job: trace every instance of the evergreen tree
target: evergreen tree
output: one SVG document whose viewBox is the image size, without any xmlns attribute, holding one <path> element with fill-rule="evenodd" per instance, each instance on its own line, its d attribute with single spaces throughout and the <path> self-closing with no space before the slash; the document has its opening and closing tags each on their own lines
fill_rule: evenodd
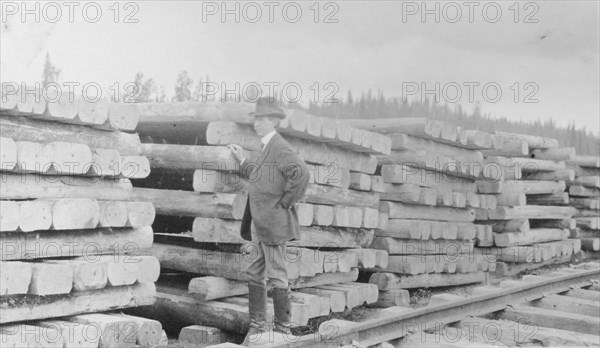
<svg viewBox="0 0 600 348">
<path fill-rule="evenodd" d="M 47 52 L 45 59 L 44 67 L 42 77 L 42 85 L 45 86 L 49 83 L 56 82 L 58 82 L 61 72 L 62 71 L 58 69 L 52 64 L 49 53 Z"/>
<path fill-rule="evenodd" d="M 178 76 L 175 88 L 175 95 L 174 100 L 177 102 L 181 102 L 188 101 L 192 100 L 191 88 L 193 81 L 188 75 L 187 71 L 182 71 Z"/>
</svg>

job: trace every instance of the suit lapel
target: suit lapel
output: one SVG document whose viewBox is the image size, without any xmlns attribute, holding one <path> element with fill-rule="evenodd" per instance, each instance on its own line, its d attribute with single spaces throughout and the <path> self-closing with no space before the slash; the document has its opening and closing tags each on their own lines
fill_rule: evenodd
<svg viewBox="0 0 600 348">
<path fill-rule="evenodd" d="M 257 165 L 257 169 L 260 168 L 265 161 L 271 149 L 273 144 L 279 139 L 277 138 L 281 136 L 277 132 L 270 140 L 267 144 L 266 147 L 263 151 L 259 157 L 259 159 Z"/>
</svg>

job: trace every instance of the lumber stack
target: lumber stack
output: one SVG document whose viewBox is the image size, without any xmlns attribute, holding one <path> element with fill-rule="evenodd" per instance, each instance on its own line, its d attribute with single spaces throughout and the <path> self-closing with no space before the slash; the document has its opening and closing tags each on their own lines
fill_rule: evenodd
<svg viewBox="0 0 600 348">
<path fill-rule="evenodd" d="M 600 159 L 595 156 L 577 156 L 567 161 L 567 167 L 574 173 L 574 177 L 567 181 L 567 190 L 569 197 L 571 206 L 575 207 L 577 211 L 574 216 L 576 227 L 574 232 L 575 236 L 581 239 L 581 248 L 586 252 L 585 256 L 596 257 L 600 248 Z"/>
<path fill-rule="evenodd" d="M 477 210 L 476 215 L 478 222 L 491 226 L 493 230 L 493 239 L 490 243 L 478 245 L 477 253 L 495 255 L 498 261 L 496 274 L 501 276 L 514 274 L 553 263 L 569 262 L 573 253 L 580 252 L 580 240 L 571 238 L 571 230 L 575 227 L 573 217 L 577 210 L 570 205 L 569 195 L 565 191 L 566 183 L 574 179 L 574 172 L 564 164 L 575 156 L 574 148 L 561 148 L 555 139 L 511 133 L 496 133 L 504 142 L 503 151 L 485 150 L 486 162 L 505 169 L 505 174 L 502 180 L 480 180 L 477 184 L 479 193 L 495 195 L 498 206 L 494 209 L 485 209 Z"/>
<path fill-rule="evenodd" d="M 371 269 L 370 282 L 378 285 L 382 295 L 387 291 L 412 288 L 456 285 L 481 282 L 485 280 L 485 273 L 495 269 L 495 260 L 493 256 L 473 255 L 474 246 L 491 235 L 491 226 L 475 224 L 475 208 L 495 208 L 495 196 L 477 193 L 476 179 L 491 178 L 505 173 L 484 171 L 484 158 L 480 150 L 498 148 L 503 144 L 486 132 L 461 130 L 444 122 L 420 118 L 397 118 L 399 119 L 349 120 L 352 125 L 381 132 L 391 138 L 392 150 L 389 155 L 377 155 L 378 170 L 384 181 L 383 191 L 380 195 L 380 223 L 370 248 L 389 252 L 388 267 Z"/>
<path fill-rule="evenodd" d="M 141 153 L 150 159 L 151 173 L 146 179 L 135 181 L 132 194 L 133 199 L 152 202 L 158 212 L 153 226 L 155 243 L 145 254 L 158 257 L 165 272 L 159 281 L 157 303 L 152 309 L 136 310 L 132 313 L 158 318 L 165 313 L 183 324 L 201 324 L 231 332 L 244 333 L 248 326 L 246 270 L 256 256 L 257 245 L 242 239 L 239 232 L 247 198 L 248 180 L 240 175 L 239 166 L 227 145 L 235 143 L 243 147 L 248 160 L 253 161 L 261 151 L 261 142 L 250 124 L 249 112 L 254 108 L 254 104 L 224 103 L 197 103 L 155 104 L 138 104 L 138 131 L 142 140 Z M 307 163 L 310 171 L 310 183 L 306 194 L 296 206 L 301 227 L 299 240 L 288 243 L 286 261 L 294 299 L 293 319 L 297 325 L 304 325 L 311 318 L 377 302 L 378 292 L 376 285 L 357 283 L 359 268 L 386 267 L 387 252 L 362 248 L 370 245 L 379 222 L 379 194 L 382 190 L 382 178 L 375 174 L 377 167 L 377 155 L 389 154 L 391 143 L 387 136 L 354 128 L 332 119 L 316 117 L 297 110 L 286 110 L 287 116 L 277 129 Z"/>
<path fill-rule="evenodd" d="M 140 256 L 140 250 L 151 247 L 153 241 L 152 224 L 155 212 L 152 204 L 131 199 L 131 180 L 147 176 L 149 171 L 149 161 L 137 151 L 139 139 L 136 135 L 124 133 L 117 129 L 130 129 L 135 120 L 122 115 L 108 118 L 109 107 L 102 103 L 91 105 L 78 99 L 47 102 L 30 97 L 35 93 L 7 95 L 4 89 L 0 109 L 0 172 L 2 178 L 0 193 L 0 337 L 4 346 L 14 347 L 33 346 L 114 346 L 157 345 L 163 332 L 160 324 L 118 314 L 102 314 L 98 313 L 152 304 L 155 296 L 155 283 L 161 270 L 157 257 Z M 110 336 L 111 332 L 122 339 L 127 332 L 127 342 L 114 342 Z M 100 330 L 91 338 L 85 332 L 91 326 Z"/>
</svg>

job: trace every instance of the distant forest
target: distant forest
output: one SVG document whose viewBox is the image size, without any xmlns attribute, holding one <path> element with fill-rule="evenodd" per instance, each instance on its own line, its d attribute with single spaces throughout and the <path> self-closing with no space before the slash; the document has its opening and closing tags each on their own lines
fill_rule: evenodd
<svg viewBox="0 0 600 348">
<path fill-rule="evenodd" d="M 380 92 L 376 97 L 369 91 L 355 99 L 350 91 L 346 98 L 337 98 L 339 102 L 333 103 L 309 104 L 308 108 L 295 104 L 287 104 L 279 97 L 282 106 L 304 109 L 310 113 L 319 116 L 339 118 L 384 118 L 407 117 L 425 117 L 445 121 L 464 128 L 487 131 L 501 131 L 543 136 L 558 139 L 561 147 L 574 147 L 579 155 L 600 155 L 600 137 L 594 136 L 592 132 L 583 128 L 578 128 L 572 123 L 567 127 L 560 127 L 551 119 L 543 121 L 539 120 L 532 122 L 514 121 L 503 118 L 496 117 L 488 113 L 482 114 L 478 106 L 471 114 L 463 111 L 460 105 L 450 107 L 446 104 L 442 105 L 436 103 L 415 101 L 404 102 L 398 98 L 385 97 Z M 202 86 L 203 78 L 199 79 L 195 87 L 192 79 L 186 71 L 181 71 L 176 80 L 172 96 L 168 97 L 164 86 L 158 88 L 152 78 L 146 78 L 143 73 L 139 72 L 135 75 L 133 92 L 128 95 L 138 102 L 174 102 L 197 101 L 202 100 L 203 95 Z M 59 78 L 61 71 L 53 66 L 47 53 L 42 77 L 43 83 L 56 82 Z M 209 76 L 205 75 L 204 81 L 210 81 Z M 600 115 L 590 115 L 590 117 L 600 117 Z"/>
<path fill-rule="evenodd" d="M 407 117 L 426 117 L 447 122 L 468 129 L 480 130 L 489 132 L 498 131 L 521 133 L 558 139 L 561 147 L 575 147 L 578 155 L 600 155 L 600 137 L 594 136 L 592 132 L 583 128 L 576 128 L 572 121 L 567 128 L 557 126 L 553 118 L 544 121 L 538 120 L 531 122 L 509 120 L 505 117 L 496 117 L 488 113 L 482 114 L 478 106 L 472 113 L 465 113 L 459 104 L 452 108 L 446 104 L 442 105 L 430 102 L 413 101 L 404 103 L 400 98 L 386 98 L 381 95 L 375 97 L 369 92 L 354 100 L 350 92 L 347 98 L 336 103 L 324 104 L 311 104 L 308 108 L 308 112 L 315 115 L 339 118 L 384 118 Z"/>
</svg>

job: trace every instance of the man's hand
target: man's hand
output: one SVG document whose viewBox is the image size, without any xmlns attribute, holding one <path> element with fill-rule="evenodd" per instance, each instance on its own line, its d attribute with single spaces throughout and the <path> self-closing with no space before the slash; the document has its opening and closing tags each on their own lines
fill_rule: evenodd
<svg viewBox="0 0 600 348">
<path fill-rule="evenodd" d="M 228 145 L 228 147 L 232 152 L 233 155 L 236 159 L 240 163 L 245 159 L 243 155 L 243 151 L 242 147 L 236 144 L 232 144 Z"/>
</svg>

